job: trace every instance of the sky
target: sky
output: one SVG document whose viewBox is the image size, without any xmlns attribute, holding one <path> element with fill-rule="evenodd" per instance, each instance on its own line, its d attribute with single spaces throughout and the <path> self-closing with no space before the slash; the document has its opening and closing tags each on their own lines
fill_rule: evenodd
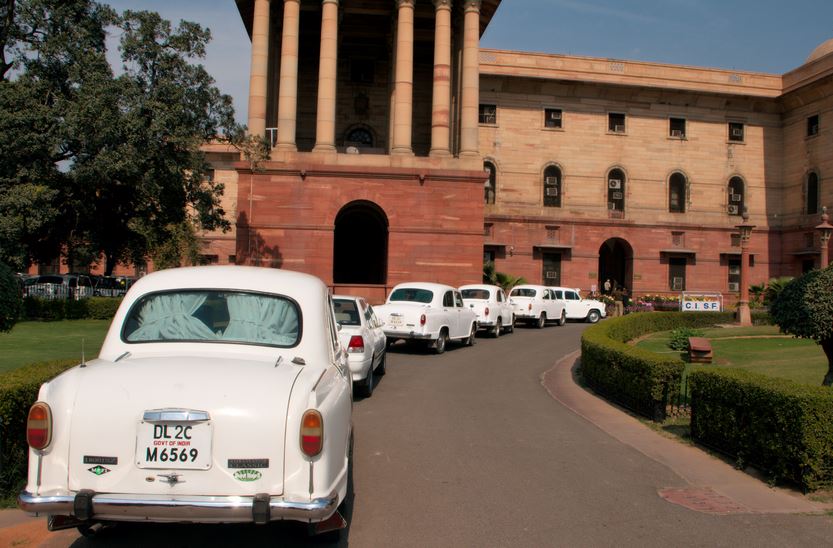
<svg viewBox="0 0 833 548">
<path fill-rule="evenodd" d="M 503 0 L 481 40 L 481 47 L 522 51 L 577 55 L 782 74 L 800 66 L 816 46 L 833 37 L 833 0 Z M 250 53 L 250 42 L 233 0 L 101 0 L 120 12 L 126 9 L 155 11 L 174 23 L 184 19 L 198 23 L 212 31 L 213 40 L 209 45 L 206 58 L 200 61 L 215 79 L 221 91 L 233 96 L 237 120 L 246 123 Z"/>
</svg>

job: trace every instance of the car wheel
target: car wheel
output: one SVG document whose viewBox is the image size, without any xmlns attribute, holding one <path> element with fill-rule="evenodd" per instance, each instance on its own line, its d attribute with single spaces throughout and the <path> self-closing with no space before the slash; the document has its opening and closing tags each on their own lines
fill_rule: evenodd
<svg viewBox="0 0 833 548">
<path fill-rule="evenodd" d="M 536 326 L 539 330 L 545 326 L 546 322 L 546 314 L 542 312 L 537 321 Z"/>
<path fill-rule="evenodd" d="M 477 325 L 476 324 L 472 324 L 470 334 L 468 338 L 464 341 L 465 346 L 473 346 L 475 343 L 476 333 L 477 329 Z"/>
<path fill-rule="evenodd" d="M 502 327 L 500 318 L 498 318 L 494 327 L 492 331 L 491 330 L 491 335 L 493 338 L 497 338 L 500 336 L 501 330 Z"/>
<path fill-rule="evenodd" d="M 381 360 L 379 364 L 376 369 L 376 373 L 379 377 L 385 375 L 386 371 L 386 352 L 383 352 L 382 355 Z"/>
<path fill-rule="evenodd" d="M 600 314 L 597 310 L 593 309 L 595 310 L 590 310 L 587 315 L 586 320 L 589 323 L 597 323 L 600 318 Z"/>
<path fill-rule="evenodd" d="M 440 333 L 437 340 L 435 341 L 433 350 L 435 354 L 441 354 L 445 351 L 448 340 L 448 336 L 447 332 L 444 328 Z"/>
<path fill-rule="evenodd" d="M 561 326 L 565 325 L 567 320 L 566 317 L 566 313 L 563 309 L 562 312 L 558 325 Z"/>
<path fill-rule="evenodd" d="M 510 321 L 508 325 L 507 324 L 507 329 L 509 333 L 514 333 L 515 321 L 514 314 L 510 319 Z"/>
<path fill-rule="evenodd" d="M 371 365 L 365 378 L 361 385 L 360 389 L 360 393 L 363 397 L 368 398 L 372 396 L 375 381 L 374 376 L 373 359 L 371 359 Z"/>
</svg>

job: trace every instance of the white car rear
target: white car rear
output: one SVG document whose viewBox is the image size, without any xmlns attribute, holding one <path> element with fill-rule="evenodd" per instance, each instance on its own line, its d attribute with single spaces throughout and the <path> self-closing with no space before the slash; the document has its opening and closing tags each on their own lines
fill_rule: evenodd
<svg viewBox="0 0 833 548">
<path fill-rule="evenodd" d="M 511 292 L 509 301 L 513 308 L 515 320 L 522 321 L 540 328 L 545 326 L 547 321 L 556 321 L 558 325 L 563 325 L 566 321 L 566 314 L 564 302 L 557 299 L 553 290 L 549 287 L 538 285 L 520 285 L 514 287 Z"/>
<path fill-rule="evenodd" d="M 375 377 L 386 374 L 386 338 L 381 323 L 376 316 L 371 306 L 362 297 L 334 295 L 333 300 L 336 321 L 339 326 L 339 338 L 347 353 L 352 379 L 363 397 L 370 397 L 375 387 Z"/>
<path fill-rule="evenodd" d="M 514 328 L 514 313 L 502 288 L 494 285 L 480 284 L 471 284 L 459 287 L 465 305 L 472 309 L 476 314 L 479 328 L 487 330 L 493 337 L 498 337 L 502 331 L 512 332 Z"/>
</svg>

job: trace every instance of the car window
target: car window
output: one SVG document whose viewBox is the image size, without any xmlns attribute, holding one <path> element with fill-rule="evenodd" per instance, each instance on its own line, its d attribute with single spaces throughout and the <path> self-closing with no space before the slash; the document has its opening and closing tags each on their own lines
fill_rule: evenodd
<svg viewBox="0 0 833 548">
<path fill-rule="evenodd" d="M 302 324 L 301 312 L 297 304 L 289 298 L 277 295 L 237 291 L 197 290 L 181 290 L 146 294 L 134 304 L 128 313 L 122 331 L 122 338 L 126 343 L 177 342 L 238 343 L 282 347 L 293 347 L 300 341 Z"/>
<path fill-rule="evenodd" d="M 453 295 L 451 291 L 448 291 L 444 294 L 443 299 L 443 306 L 449 307 L 453 307 L 454 305 L 454 299 Z"/>
<path fill-rule="evenodd" d="M 536 297 L 536 290 L 531 288 L 517 288 L 512 290 L 511 296 L 520 297 Z"/>
<path fill-rule="evenodd" d="M 464 305 L 460 292 L 456 291 L 454 292 L 455 306 L 459 307 L 463 307 Z"/>
<path fill-rule="evenodd" d="M 563 297 L 563 292 L 560 290 L 553 290 L 554 294 L 555 294 L 555 298 L 560 299 L 564 298 Z"/>
<path fill-rule="evenodd" d="M 375 312 L 372 308 L 372 306 L 368 305 L 368 307 L 367 311 L 370 318 L 370 325 L 373 327 L 378 327 L 381 323 L 375 314 Z"/>
<path fill-rule="evenodd" d="M 565 294 L 567 299 L 570 300 L 579 300 L 579 296 L 573 291 L 566 291 Z"/>
<path fill-rule="evenodd" d="M 496 298 L 497 302 L 503 302 L 505 301 L 505 297 L 503 292 L 502 290 L 498 290 L 497 292 L 496 290 Z"/>
<path fill-rule="evenodd" d="M 328 296 L 325 313 L 328 319 L 328 328 L 327 330 L 330 336 L 331 348 L 331 358 L 335 359 L 341 349 L 341 344 L 338 335 L 338 331 L 334 322 L 334 308 L 331 296 Z M 341 370 L 340 366 L 338 370 Z"/>
<path fill-rule="evenodd" d="M 414 302 L 427 303 L 431 303 L 433 299 L 433 294 L 430 290 L 413 288 L 398 288 L 392 292 L 389 298 L 390 302 L 399 301 Z"/>
<path fill-rule="evenodd" d="M 360 313 L 357 305 L 355 301 L 351 299 L 334 299 L 333 302 L 336 322 L 340 325 L 351 326 L 358 326 L 361 324 L 360 319 Z"/>
<path fill-rule="evenodd" d="M 463 299 L 474 299 L 489 300 L 489 291 L 485 289 L 464 289 L 461 291 Z"/>
</svg>

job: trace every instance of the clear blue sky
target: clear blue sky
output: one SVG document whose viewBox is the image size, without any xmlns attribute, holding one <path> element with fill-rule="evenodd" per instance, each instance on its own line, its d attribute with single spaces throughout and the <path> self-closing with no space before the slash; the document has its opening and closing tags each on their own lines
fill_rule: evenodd
<svg viewBox="0 0 833 548">
<path fill-rule="evenodd" d="M 482 47 L 636 60 L 781 74 L 800 66 L 815 47 L 833 36 L 833 0 L 503 0 L 480 43 Z M 137 9 L 156 11 L 173 22 L 185 19 L 197 22 L 212 30 L 213 40 L 204 63 L 222 91 L 233 96 L 238 120 L 246 121 L 250 46 L 249 41 L 233 0 L 107 0 L 116 10 Z"/>
</svg>

